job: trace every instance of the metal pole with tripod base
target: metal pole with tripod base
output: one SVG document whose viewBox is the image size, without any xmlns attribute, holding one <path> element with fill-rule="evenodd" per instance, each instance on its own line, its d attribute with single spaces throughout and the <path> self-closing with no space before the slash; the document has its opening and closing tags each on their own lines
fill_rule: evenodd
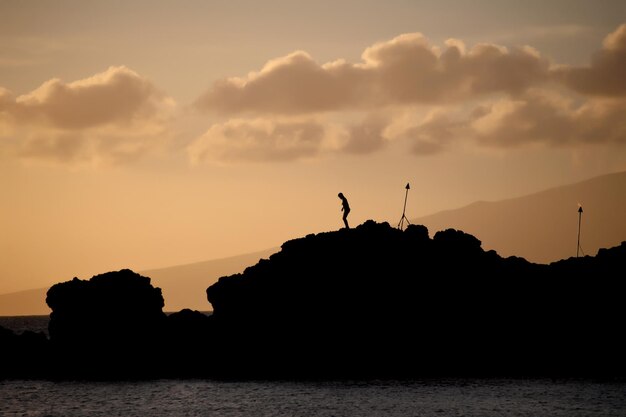
<svg viewBox="0 0 626 417">
<path fill-rule="evenodd" d="M 581 218 L 582 216 L 583 210 L 582 206 L 579 205 L 578 212 L 578 234 L 577 245 L 576 258 L 580 257 L 579 256 L 579 252 L 583 250 L 582 249 L 580 243 L 581 222 Z M 583 254 L 584 256 L 584 251 Z"/>
<path fill-rule="evenodd" d="M 408 219 L 405 214 L 408 192 L 410 190 L 410 186 L 408 182 L 405 188 L 406 190 L 405 195 L 404 206 L 401 219 L 400 220 L 397 227 L 398 229 L 402 230 L 404 226 L 405 221 L 407 225 L 411 225 Z"/>
</svg>

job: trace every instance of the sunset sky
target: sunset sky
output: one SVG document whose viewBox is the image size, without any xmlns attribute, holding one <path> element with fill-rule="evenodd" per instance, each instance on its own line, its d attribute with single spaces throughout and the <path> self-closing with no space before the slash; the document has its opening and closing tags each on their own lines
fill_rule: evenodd
<svg viewBox="0 0 626 417">
<path fill-rule="evenodd" d="M 430 1 L 187 1 L 65 1 L 0 0 L 0 293 L 19 291 L 122 268 L 138 271 L 236 255 L 279 246 L 286 240 L 342 227 L 340 192 L 344 193 L 353 209 L 348 220 L 355 226 L 368 219 L 399 222 L 407 183 L 411 184 L 406 214 L 410 219 L 482 200 L 497 201 L 626 169 L 626 3 L 622 0 Z"/>
</svg>

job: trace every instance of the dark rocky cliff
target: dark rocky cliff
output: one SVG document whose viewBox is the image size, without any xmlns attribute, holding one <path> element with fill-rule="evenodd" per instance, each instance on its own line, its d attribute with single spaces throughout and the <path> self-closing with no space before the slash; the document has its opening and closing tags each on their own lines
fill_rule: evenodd
<svg viewBox="0 0 626 417">
<path fill-rule="evenodd" d="M 572 258 L 547 265 L 532 264 L 519 257 L 503 258 L 493 251 L 484 251 L 478 238 L 454 229 L 437 232 L 431 239 L 425 226 L 412 225 L 402 232 L 386 223 L 367 222 L 355 228 L 310 235 L 284 243 L 281 251 L 238 274 L 222 278 L 206 291 L 215 312 L 210 316 L 186 309 L 166 317 L 160 289 L 152 286 L 149 279 L 128 270 L 106 273 L 87 280 L 76 279 L 55 285 L 48 292 L 47 302 L 52 310 L 48 340 L 43 333 L 18 335 L 0 328 L 0 377 L 103 378 L 208 377 L 227 378 L 409 378 L 433 376 L 475 376 L 626 377 L 625 343 L 621 335 L 626 309 L 621 285 L 626 276 L 626 244 L 600 251 L 593 257 Z"/>
<path fill-rule="evenodd" d="M 312 235 L 284 243 L 280 252 L 239 274 L 223 278 L 206 290 L 213 309 L 214 336 L 224 372 L 250 372 L 262 375 L 380 376 L 407 377 L 421 375 L 579 375 L 623 373 L 625 368 L 620 350 L 625 347 L 619 336 L 624 307 L 619 289 L 626 272 L 626 245 L 602 251 L 597 256 L 566 260 L 552 265 L 532 264 L 520 258 L 503 258 L 493 251 L 485 252 L 475 237 L 453 229 L 437 232 L 431 240 L 425 227 L 411 225 L 404 232 L 384 224 L 369 221 L 354 229 Z"/>
</svg>

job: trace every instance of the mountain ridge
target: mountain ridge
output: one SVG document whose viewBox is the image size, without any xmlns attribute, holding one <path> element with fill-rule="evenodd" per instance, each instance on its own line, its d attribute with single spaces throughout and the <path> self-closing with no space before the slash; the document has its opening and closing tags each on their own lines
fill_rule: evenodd
<svg viewBox="0 0 626 417">
<path fill-rule="evenodd" d="M 576 251 L 579 203 L 583 208 L 581 227 L 581 245 L 583 253 L 592 254 L 603 248 L 618 245 L 626 236 L 626 222 L 623 215 L 626 211 L 626 171 L 598 176 L 571 184 L 554 187 L 526 195 L 497 201 L 477 201 L 456 209 L 445 210 L 429 215 L 411 219 L 412 224 L 423 224 L 433 231 L 454 228 L 462 230 L 479 237 L 486 249 L 493 249 L 503 256 L 520 256 L 532 262 L 547 264 L 575 255 Z"/>
<path fill-rule="evenodd" d="M 522 196 L 495 201 L 476 201 L 460 208 L 444 210 L 430 215 L 410 219 L 411 224 L 424 224 L 432 233 L 449 228 L 459 229 L 476 236 L 481 240 L 484 248 L 496 250 L 501 256 L 519 256 L 533 262 L 546 264 L 571 257 L 576 254 L 577 204 L 582 202 L 583 208 L 581 238 L 582 253 L 592 255 L 601 248 L 614 247 L 626 238 L 626 221 L 623 215 L 626 209 L 626 174 L 622 171 L 598 176 L 571 184 L 553 187 Z M 139 271 L 152 277 L 154 283 L 163 289 L 167 311 L 177 311 L 183 308 L 205 311 L 210 307 L 202 295 L 205 288 L 221 276 L 239 272 L 252 265 L 259 259 L 267 257 L 276 252 L 277 247 L 245 254 L 162 268 Z M 51 311 L 45 304 L 46 287 L 9 293 L 0 295 L 0 316 L 25 315 L 47 315 Z M 556 199 L 551 195 L 557 195 L 562 201 L 552 213 L 547 216 L 543 202 Z M 592 196 L 599 193 L 604 200 L 611 201 L 604 209 L 593 202 Z M 581 187 L 598 189 L 579 193 L 583 198 L 575 198 L 576 190 Z M 472 212 L 473 219 L 460 220 L 459 212 Z M 539 227 L 536 221 L 542 216 L 548 217 L 543 223 L 550 225 Z M 536 254 L 539 250 L 554 254 L 549 257 L 542 257 Z M 521 210 L 514 210 L 509 206 L 523 202 Z M 502 207 L 512 213 L 505 216 Z M 524 239 L 511 239 L 513 235 Z M 487 227 L 480 222 L 492 224 Z"/>
</svg>

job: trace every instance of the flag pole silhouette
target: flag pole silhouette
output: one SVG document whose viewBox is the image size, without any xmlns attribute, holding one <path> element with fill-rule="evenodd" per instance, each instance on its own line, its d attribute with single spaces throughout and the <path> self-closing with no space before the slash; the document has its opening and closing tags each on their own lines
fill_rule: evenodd
<svg viewBox="0 0 626 417">
<path fill-rule="evenodd" d="M 402 230 L 404 226 L 404 225 L 405 220 L 408 226 L 410 223 L 408 219 L 405 214 L 408 192 L 410 190 L 410 186 L 408 182 L 405 188 L 406 190 L 405 195 L 404 206 L 401 219 L 400 220 L 397 228 L 401 230 Z"/>
<path fill-rule="evenodd" d="M 578 231 L 577 250 L 576 255 L 577 259 L 579 257 L 580 243 L 581 220 L 583 209 L 581 205 L 579 205 L 578 212 Z"/>
</svg>

